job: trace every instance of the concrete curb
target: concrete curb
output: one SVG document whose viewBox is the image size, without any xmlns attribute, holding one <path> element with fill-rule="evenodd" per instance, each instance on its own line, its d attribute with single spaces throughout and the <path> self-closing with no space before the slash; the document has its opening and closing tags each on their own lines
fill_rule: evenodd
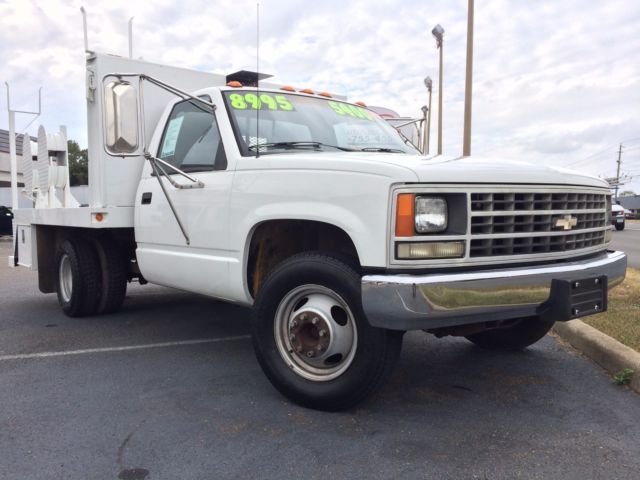
<svg viewBox="0 0 640 480">
<path fill-rule="evenodd" d="M 579 320 L 573 320 L 569 322 L 557 322 L 553 328 L 553 332 L 575 348 L 598 364 L 611 374 L 615 374 L 626 368 L 634 369 L 634 374 L 629 385 L 636 392 L 640 393 L 640 353 L 621 343 L 607 335 Z"/>
</svg>

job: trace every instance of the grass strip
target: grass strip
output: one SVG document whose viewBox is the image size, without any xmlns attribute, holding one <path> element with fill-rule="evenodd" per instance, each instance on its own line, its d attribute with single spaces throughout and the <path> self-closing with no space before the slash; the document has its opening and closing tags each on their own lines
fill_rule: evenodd
<svg viewBox="0 0 640 480">
<path fill-rule="evenodd" d="M 608 311 L 601 314 L 586 317 L 581 319 L 586 323 L 632 348 L 640 353 L 640 270 L 628 267 L 625 281 L 616 287 L 609 291 Z"/>
</svg>

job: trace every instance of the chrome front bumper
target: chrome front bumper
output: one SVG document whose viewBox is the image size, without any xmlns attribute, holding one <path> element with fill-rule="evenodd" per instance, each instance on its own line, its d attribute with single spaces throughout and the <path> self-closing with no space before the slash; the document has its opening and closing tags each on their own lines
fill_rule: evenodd
<svg viewBox="0 0 640 480">
<path fill-rule="evenodd" d="M 563 302 L 562 298 L 552 295 L 552 285 L 554 281 L 572 281 L 606 276 L 609 289 L 624 281 L 627 259 L 623 252 L 607 251 L 594 257 L 552 265 L 497 269 L 470 272 L 421 275 L 367 275 L 362 278 L 362 302 L 365 313 L 372 326 L 398 330 L 430 329 L 500 320 L 512 319 L 535 315 L 544 315 L 551 311 L 558 312 L 553 303 Z M 556 313 L 556 320 L 567 320 L 572 317 L 558 318 Z"/>
</svg>

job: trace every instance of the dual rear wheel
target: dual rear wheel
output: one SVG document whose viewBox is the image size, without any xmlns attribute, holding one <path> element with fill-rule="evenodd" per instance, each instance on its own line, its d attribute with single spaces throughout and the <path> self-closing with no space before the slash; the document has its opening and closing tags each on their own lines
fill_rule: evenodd
<svg viewBox="0 0 640 480">
<path fill-rule="evenodd" d="M 72 237 L 63 241 L 57 251 L 56 260 L 57 271 L 56 280 L 56 289 L 59 302 L 65 314 L 72 317 L 78 317 L 96 314 L 113 313 L 121 307 L 126 293 L 127 273 L 125 260 L 116 243 L 108 238 L 87 239 L 79 237 Z"/>
</svg>

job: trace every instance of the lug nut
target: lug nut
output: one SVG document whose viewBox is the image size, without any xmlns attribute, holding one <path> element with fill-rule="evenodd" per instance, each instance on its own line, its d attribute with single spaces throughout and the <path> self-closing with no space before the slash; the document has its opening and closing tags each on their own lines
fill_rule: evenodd
<svg viewBox="0 0 640 480">
<path fill-rule="evenodd" d="M 306 355 L 310 358 L 314 356 L 315 353 L 311 350 L 309 350 Z"/>
<path fill-rule="evenodd" d="M 318 323 L 318 319 L 319 318 L 315 317 L 312 320 L 312 324 L 315 325 Z"/>
<path fill-rule="evenodd" d="M 304 319 L 305 321 L 307 317 L 306 313 L 304 313 L 300 315 L 300 320 L 304 321 Z"/>
<path fill-rule="evenodd" d="M 322 337 L 324 337 L 326 334 L 327 333 L 326 330 L 322 329 L 319 332 L 319 336 Z"/>
<path fill-rule="evenodd" d="M 291 324 L 291 328 L 296 328 L 298 326 L 298 322 L 294 319 L 295 320 L 292 320 Z"/>
</svg>

